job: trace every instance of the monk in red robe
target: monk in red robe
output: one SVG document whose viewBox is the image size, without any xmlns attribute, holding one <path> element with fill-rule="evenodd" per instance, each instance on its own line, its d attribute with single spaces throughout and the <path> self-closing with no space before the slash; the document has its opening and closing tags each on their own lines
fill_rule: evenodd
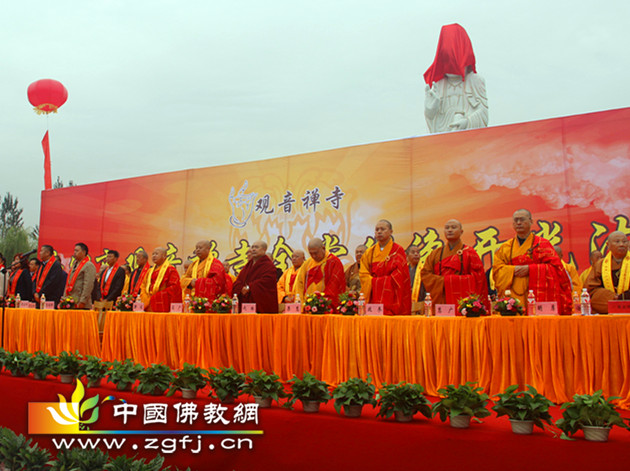
<svg viewBox="0 0 630 471">
<path fill-rule="evenodd" d="M 331 307 L 334 313 L 339 303 L 339 294 L 346 292 L 345 276 L 342 263 L 339 258 L 327 251 L 322 240 L 318 238 L 313 238 L 308 245 L 308 249 L 311 256 L 301 267 L 297 275 L 296 282 L 296 291 L 304 300 L 307 294 L 312 294 L 316 292 L 323 293 L 326 298 L 332 301 Z"/>
<path fill-rule="evenodd" d="M 549 241 L 532 233 L 531 228 L 533 221 L 531 213 L 525 209 L 519 209 L 513 215 L 513 227 L 517 236 L 505 242 L 494 254 L 492 273 L 499 298 L 504 295 L 505 290 L 510 290 L 511 296 L 518 299 L 526 309 L 528 291 L 533 290 L 536 302 L 557 302 L 559 313 L 563 315 L 571 315 L 573 310 L 571 294 L 571 286 L 561 261 Z"/>
<path fill-rule="evenodd" d="M 211 302 L 219 296 L 223 294 L 230 294 L 232 290 L 232 282 L 225 272 L 223 264 L 211 253 L 211 242 L 207 240 L 202 240 L 197 243 L 194 252 L 197 258 L 189 267 L 181 280 L 181 288 L 190 290 L 191 296 L 206 298 Z"/>
<path fill-rule="evenodd" d="M 256 312 L 261 313 L 278 313 L 277 282 L 276 267 L 270 258 L 266 255 L 267 245 L 265 241 L 257 241 L 252 244 L 248 256 L 249 260 L 240 272 L 233 286 L 233 292 L 238 295 L 240 303 L 256 303 Z"/>
<path fill-rule="evenodd" d="M 377 243 L 370 247 L 361 258 L 360 275 L 362 290 L 367 301 L 374 304 L 384 304 L 384 315 L 411 315 L 411 288 L 409 272 L 404 249 L 393 241 L 392 236 L 393 231 L 392 224 L 386 220 L 379 220 L 375 228 L 375 238 Z"/>
<path fill-rule="evenodd" d="M 142 292 L 142 299 L 145 305 L 145 310 L 149 312 L 170 312 L 170 307 L 171 303 L 182 303 L 180 282 L 180 278 L 177 271 L 167 260 L 167 253 L 166 249 L 162 247 L 157 247 L 152 254 L 152 260 L 155 265 L 148 270 Z"/>
<path fill-rule="evenodd" d="M 278 298 L 278 303 L 289 303 L 294 302 L 296 290 L 295 287 L 295 283 L 299 269 L 305 261 L 305 253 L 301 250 L 295 250 L 291 257 L 292 265 L 283 274 L 277 282 Z"/>
<path fill-rule="evenodd" d="M 482 261 L 474 249 L 464 244 L 461 239 L 463 232 L 462 224 L 457 220 L 453 219 L 446 222 L 444 230 L 444 234 L 447 241 L 446 245 L 431 252 L 425 261 L 421 272 L 422 280 L 426 290 L 430 293 L 434 304 L 457 304 L 458 300 L 474 294 L 479 296 L 480 302 L 484 304 L 488 313 L 490 308 L 488 301 L 488 291 L 485 273 Z"/>
<path fill-rule="evenodd" d="M 620 231 L 614 231 L 608 236 L 607 243 L 609 251 L 607 255 L 595 263 L 586 280 L 585 287 L 590 294 L 593 312 L 608 314 L 608 301 L 619 300 L 630 300 L 630 243 L 626 234 Z"/>
</svg>

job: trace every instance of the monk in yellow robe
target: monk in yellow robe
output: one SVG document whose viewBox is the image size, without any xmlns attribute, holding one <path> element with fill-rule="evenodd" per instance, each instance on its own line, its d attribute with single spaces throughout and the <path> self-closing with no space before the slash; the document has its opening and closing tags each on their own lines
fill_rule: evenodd
<svg viewBox="0 0 630 471">
<path fill-rule="evenodd" d="M 563 253 L 562 249 L 559 245 L 555 245 L 554 249 L 558 255 L 562 262 L 564 268 L 571 283 L 572 288 L 572 292 L 577 292 L 575 293 L 580 294 L 582 290 L 582 283 L 576 269 L 573 265 L 566 263 L 563 259 Z"/>
<path fill-rule="evenodd" d="M 434 304 L 456 304 L 461 299 L 474 294 L 479 296 L 480 301 L 489 313 L 488 290 L 483 264 L 479 256 L 473 248 L 464 244 L 461 239 L 463 228 L 460 221 L 453 219 L 446 222 L 444 229 L 445 238 L 447 242 L 443 247 L 434 249 L 427 258 L 422 268 L 421 275 L 425 288 L 430 294 Z"/>
<path fill-rule="evenodd" d="M 595 263 L 585 285 L 591 298 L 591 304 L 594 312 L 601 313 L 608 313 L 608 301 L 615 300 L 630 300 L 630 254 L 629 250 L 630 244 L 627 237 L 623 232 L 615 231 L 608 236 L 608 254 L 602 259 Z"/>
<path fill-rule="evenodd" d="M 583 271 L 580 275 L 580 280 L 583 287 L 586 287 L 586 280 L 591 272 L 593 267 L 597 261 L 603 259 L 602 251 L 596 250 L 590 253 L 589 260 L 590 264 L 588 268 Z"/>
<path fill-rule="evenodd" d="M 519 209 L 513 215 L 513 227 L 517 236 L 507 241 L 495 252 L 492 273 L 499 298 L 503 297 L 506 290 L 511 290 L 511 296 L 519 300 L 526 309 L 528 291 L 533 290 L 537 302 L 557 302 L 559 313 L 565 315 L 571 315 L 573 311 L 571 292 L 571 286 L 561 261 L 549 241 L 534 234 L 531 230 L 533 222 L 531 213 L 525 209 Z"/>
<path fill-rule="evenodd" d="M 316 238 L 309 241 L 308 250 L 311 256 L 300 268 L 297 274 L 295 285 L 295 294 L 299 293 L 304 301 L 306 294 L 311 294 L 317 292 L 323 293 L 325 297 L 331 300 L 333 312 L 335 311 L 339 303 L 339 295 L 345 292 L 346 286 L 343 265 L 339 258 L 327 251 L 322 239 Z"/>
<path fill-rule="evenodd" d="M 365 298 L 369 304 L 384 304 L 384 315 L 411 315 L 411 286 L 405 251 L 402 247 L 394 242 L 392 237 L 393 229 L 391 222 L 384 220 L 379 220 L 375 228 L 375 238 L 377 243 L 370 247 L 363 256 L 360 269 L 361 285 Z"/>
<path fill-rule="evenodd" d="M 236 280 L 236 276 L 230 271 L 231 267 L 231 266 L 227 260 L 225 260 L 222 262 L 227 277 L 231 280 L 232 283 Z"/>
<path fill-rule="evenodd" d="M 232 293 L 232 283 L 226 274 L 223 265 L 219 260 L 215 258 L 211 252 L 211 243 L 207 240 L 202 240 L 197 243 L 194 252 L 197 258 L 190 266 L 181 280 L 181 288 L 190 290 L 191 296 L 206 298 L 211 302 L 215 300 L 219 295 Z"/>
<path fill-rule="evenodd" d="M 356 247 L 355 252 L 355 262 L 347 266 L 344 270 L 345 277 L 346 281 L 346 286 L 348 291 L 356 291 L 357 293 L 361 292 L 360 273 L 360 262 L 363 255 L 368 247 L 362 244 Z"/>
<path fill-rule="evenodd" d="M 301 250 L 295 250 L 291 256 L 292 265 L 285 271 L 277 282 L 278 300 L 279 303 L 294 303 L 296 290 L 295 289 L 295 283 L 298 271 L 305 261 L 305 253 Z"/>
<path fill-rule="evenodd" d="M 409 268 L 411 291 L 411 300 L 412 304 L 423 300 L 425 294 L 422 283 L 421 271 L 423 267 L 420 263 L 420 247 L 412 245 L 406 249 L 407 261 Z"/>
<path fill-rule="evenodd" d="M 171 303 L 182 303 L 181 295 L 180 278 L 177 271 L 167 260 L 167 252 L 165 248 L 161 247 L 157 247 L 152 254 L 152 259 L 154 266 L 149 269 L 142 289 L 141 298 L 145 305 L 145 311 L 154 312 L 170 312 L 170 307 Z"/>
</svg>

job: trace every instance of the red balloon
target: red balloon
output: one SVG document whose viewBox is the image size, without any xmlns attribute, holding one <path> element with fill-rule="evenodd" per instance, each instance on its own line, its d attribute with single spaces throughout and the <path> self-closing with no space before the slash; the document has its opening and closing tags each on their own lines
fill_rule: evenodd
<svg viewBox="0 0 630 471">
<path fill-rule="evenodd" d="M 27 91 L 29 102 L 35 107 L 34 110 L 39 114 L 56 113 L 58 109 L 65 103 L 68 97 L 67 89 L 58 81 L 50 79 L 42 79 L 30 84 Z"/>
</svg>

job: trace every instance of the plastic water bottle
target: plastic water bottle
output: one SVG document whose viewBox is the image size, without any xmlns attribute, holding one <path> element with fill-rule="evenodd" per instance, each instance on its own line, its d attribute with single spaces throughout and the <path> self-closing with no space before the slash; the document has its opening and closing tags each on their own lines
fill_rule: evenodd
<svg viewBox="0 0 630 471">
<path fill-rule="evenodd" d="M 365 315 L 365 297 L 363 293 L 361 292 L 358 299 L 358 315 L 363 316 Z"/>
<path fill-rule="evenodd" d="M 299 305 L 299 310 L 301 313 L 301 298 L 299 293 L 296 293 L 294 300 L 295 303 Z"/>
<path fill-rule="evenodd" d="M 581 313 L 583 316 L 587 316 L 591 315 L 591 306 L 590 297 L 586 288 L 583 288 L 580 298 L 580 301 Z"/>
<path fill-rule="evenodd" d="M 424 304 L 425 312 L 425 316 L 431 316 L 433 315 L 432 308 L 432 299 L 430 293 L 427 293 L 425 297 Z"/>
<path fill-rule="evenodd" d="M 190 313 L 191 298 L 189 294 L 186 294 L 184 301 L 184 313 Z"/>
<path fill-rule="evenodd" d="M 16 308 L 20 308 L 21 300 L 21 296 L 18 292 L 15 298 L 15 306 Z"/>
<path fill-rule="evenodd" d="M 232 300 L 231 313 L 234 314 L 238 314 L 239 310 L 239 302 L 238 295 L 235 293 L 233 296 Z"/>
<path fill-rule="evenodd" d="M 530 317 L 536 314 L 535 308 L 536 306 L 536 301 L 535 296 L 533 290 L 529 290 L 527 298 L 527 313 Z"/>
<path fill-rule="evenodd" d="M 506 289 L 504 294 L 505 298 L 511 298 L 511 291 L 508 289 Z"/>
<path fill-rule="evenodd" d="M 580 313 L 581 311 L 581 306 L 580 308 L 581 303 L 580 296 L 577 291 L 574 290 L 572 294 L 572 298 L 573 310 L 574 313 Z"/>
<path fill-rule="evenodd" d="M 42 294 L 40 298 L 40 310 L 46 309 L 45 308 L 46 298 L 45 294 Z"/>
</svg>

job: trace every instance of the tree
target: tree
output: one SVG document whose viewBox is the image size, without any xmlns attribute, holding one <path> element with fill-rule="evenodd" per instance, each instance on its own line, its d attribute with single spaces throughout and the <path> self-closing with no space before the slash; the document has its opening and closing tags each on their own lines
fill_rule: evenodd
<svg viewBox="0 0 630 471">
<path fill-rule="evenodd" d="M 10 228 L 23 228 L 23 222 L 22 215 L 23 209 L 19 208 L 18 198 L 12 196 L 10 192 L 8 192 L 4 197 L 0 206 L 0 237 L 6 237 Z"/>
<path fill-rule="evenodd" d="M 53 185 L 53 189 L 63 188 L 64 187 L 64 183 L 62 179 L 58 176 L 56 181 Z M 68 185 L 68 187 L 76 186 L 73 180 L 69 180 Z"/>
<path fill-rule="evenodd" d="M 9 265 L 12 261 L 14 256 L 18 253 L 25 253 L 36 248 L 36 244 L 30 239 L 28 231 L 22 227 L 12 227 L 7 230 L 5 237 L 0 242 L 0 251 L 5 257 Z"/>
</svg>

